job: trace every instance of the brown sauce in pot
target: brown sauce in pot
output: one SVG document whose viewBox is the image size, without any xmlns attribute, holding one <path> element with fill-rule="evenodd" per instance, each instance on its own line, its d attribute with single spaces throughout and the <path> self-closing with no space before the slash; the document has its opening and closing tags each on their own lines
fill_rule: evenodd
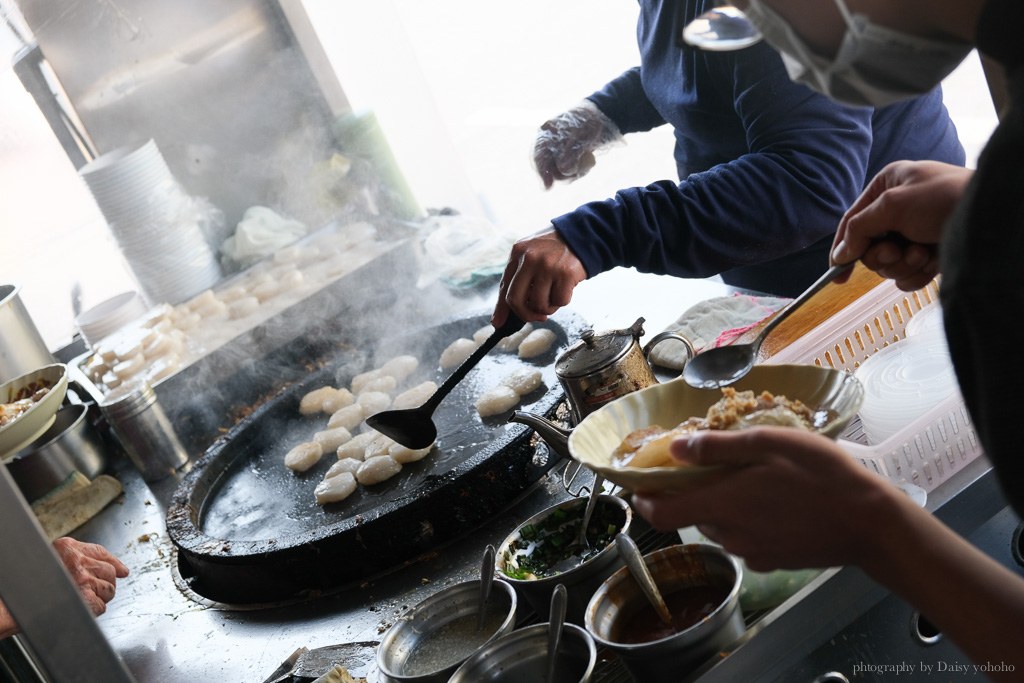
<svg viewBox="0 0 1024 683">
<path fill-rule="evenodd" d="M 724 602 L 729 594 L 731 588 L 716 586 L 689 586 L 664 596 L 665 602 L 672 617 L 672 625 L 665 624 L 651 605 L 647 602 L 616 629 L 615 642 L 627 644 L 634 644 L 651 642 L 665 638 L 694 626 L 706 618 Z"/>
</svg>

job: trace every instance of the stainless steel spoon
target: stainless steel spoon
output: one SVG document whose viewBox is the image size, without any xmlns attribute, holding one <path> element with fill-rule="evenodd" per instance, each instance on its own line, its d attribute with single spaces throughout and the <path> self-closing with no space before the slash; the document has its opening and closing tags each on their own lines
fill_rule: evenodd
<svg viewBox="0 0 1024 683">
<path fill-rule="evenodd" d="M 560 583 L 555 586 L 553 593 L 550 610 L 548 636 L 547 664 L 546 679 L 547 683 L 556 683 L 555 675 L 557 660 L 557 655 L 561 639 L 566 611 L 567 593 L 565 586 Z"/>
<path fill-rule="evenodd" d="M 701 14 L 683 28 L 682 36 L 685 43 L 706 51 L 729 51 L 742 49 L 758 42 L 762 39 L 762 35 L 740 9 L 728 4 L 722 4 Z"/>
<path fill-rule="evenodd" d="M 443 399 L 488 352 L 502 339 L 520 330 L 526 324 L 510 311 L 508 317 L 502 326 L 497 329 L 451 374 L 425 403 L 418 407 L 409 409 L 384 411 L 370 416 L 366 420 L 366 424 L 408 448 L 417 449 L 429 447 L 437 439 L 437 431 L 432 419 L 432 414 Z"/>
<path fill-rule="evenodd" d="M 591 486 L 590 494 L 583 514 L 581 527 L 576 540 L 576 544 L 585 547 L 590 546 L 587 536 L 587 529 L 597 502 L 603 490 L 604 478 L 599 474 L 595 474 L 595 478 Z"/>
<path fill-rule="evenodd" d="M 696 388 L 713 389 L 732 384 L 747 374 L 756 362 L 758 350 L 769 333 L 792 313 L 826 285 L 837 277 L 849 271 L 854 263 L 832 266 L 801 295 L 792 301 L 771 319 L 752 342 L 744 344 L 735 344 L 706 350 L 693 357 L 685 366 L 682 375 L 687 384 Z"/>
<path fill-rule="evenodd" d="M 649 572 L 641 552 L 631 537 L 623 533 L 619 533 L 615 539 L 616 547 L 630 572 L 653 607 L 660 618 L 666 625 L 674 626 L 672 616 L 652 577 Z"/>
<path fill-rule="evenodd" d="M 478 605 L 477 632 L 481 631 L 484 625 L 486 613 L 486 604 L 491 591 L 495 570 L 495 556 L 496 550 L 493 545 L 488 544 L 485 549 L 481 566 L 479 603 Z"/>
</svg>

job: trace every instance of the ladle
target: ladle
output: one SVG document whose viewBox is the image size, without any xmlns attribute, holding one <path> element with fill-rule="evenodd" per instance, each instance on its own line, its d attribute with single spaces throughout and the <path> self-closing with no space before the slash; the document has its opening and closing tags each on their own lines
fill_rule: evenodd
<svg viewBox="0 0 1024 683">
<path fill-rule="evenodd" d="M 366 424 L 408 448 L 417 449 L 429 447 L 437 439 L 437 431 L 432 419 L 432 414 L 443 399 L 488 352 L 502 339 L 522 329 L 525 323 L 510 311 L 507 320 L 489 336 L 442 384 L 426 402 L 417 408 L 385 411 L 372 415 L 366 419 Z"/>
<path fill-rule="evenodd" d="M 623 533 L 619 533 L 615 539 L 616 547 L 630 572 L 653 607 L 660 618 L 666 625 L 674 626 L 672 616 L 647 567 L 641 552 L 631 537 Z"/>
<path fill-rule="evenodd" d="M 555 586 L 552 595 L 549 620 L 546 683 L 555 683 L 555 675 L 557 660 L 557 654 L 560 643 L 565 618 L 567 602 L 567 591 L 564 585 L 560 583 Z"/>
<path fill-rule="evenodd" d="M 590 546 L 587 536 L 587 529 L 597 501 L 602 493 L 604 479 L 600 474 L 596 474 L 591 489 L 583 515 L 581 528 L 576 540 L 576 544 L 585 547 Z"/>
<path fill-rule="evenodd" d="M 741 10 L 729 4 L 722 4 L 703 13 L 685 26 L 682 33 L 683 41 L 690 45 L 706 51 L 730 51 L 742 49 L 757 43 L 762 39 L 762 35 Z"/>
<path fill-rule="evenodd" d="M 833 266 L 827 271 L 801 295 L 792 301 L 771 319 L 752 342 L 744 344 L 736 344 L 709 349 L 698 354 L 685 365 L 682 376 L 689 386 L 702 389 L 715 389 L 734 383 L 747 374 L 754 365 L 762 342 L 773 329 L 827 284 L 853 267 L 853 263 Z"/>
<path fill-rule="evenodd" d="M 481 631 L 485 622 L 486 610 L 486 604 L 490 594 L 494 576 L 495 568 L 495 556 L 496 550 L 493 545 L 488 544 L 485 549 L 481 567 L 480 583 L 481 585 L 478 609 L 477 628 L 477 632 Z"/>
</svg>

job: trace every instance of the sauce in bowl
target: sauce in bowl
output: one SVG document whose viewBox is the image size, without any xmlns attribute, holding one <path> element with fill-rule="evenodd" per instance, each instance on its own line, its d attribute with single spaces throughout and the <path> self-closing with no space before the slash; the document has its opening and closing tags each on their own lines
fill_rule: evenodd
<svg viewBox="0 0 1024 683">
<path fill-rule="evenodd" d="M 625 644 L 634 644 L 651 642 L 665 638 L 681 632 L 699 623 L 711 615 L 729 596 L 730 588 L 722 586 L 686 586 L 663 597 L 672 617 L 672 624 L 666 624 L 658 615 L 653 606 L 646 602 L 636 613 L 624 620 L 617 630 L 614 641 Z"/>
</svg>

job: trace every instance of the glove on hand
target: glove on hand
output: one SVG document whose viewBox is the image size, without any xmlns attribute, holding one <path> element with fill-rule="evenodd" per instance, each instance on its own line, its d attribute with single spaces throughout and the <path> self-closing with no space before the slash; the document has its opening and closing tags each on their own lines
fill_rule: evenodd
<svg viewBox="0 0 1024 683">
<path fill-rule="evenodd" d="M 581 104 L 545 122 L 538 132 L 534 146 L 534 165 L 548 190 L 556 180 L 572 181 L 585 176 L 596 163 L 594 152 L 621 140 L 622 136 L 617 126 L 589 100 L 584 100 Z"/>
</svg>

